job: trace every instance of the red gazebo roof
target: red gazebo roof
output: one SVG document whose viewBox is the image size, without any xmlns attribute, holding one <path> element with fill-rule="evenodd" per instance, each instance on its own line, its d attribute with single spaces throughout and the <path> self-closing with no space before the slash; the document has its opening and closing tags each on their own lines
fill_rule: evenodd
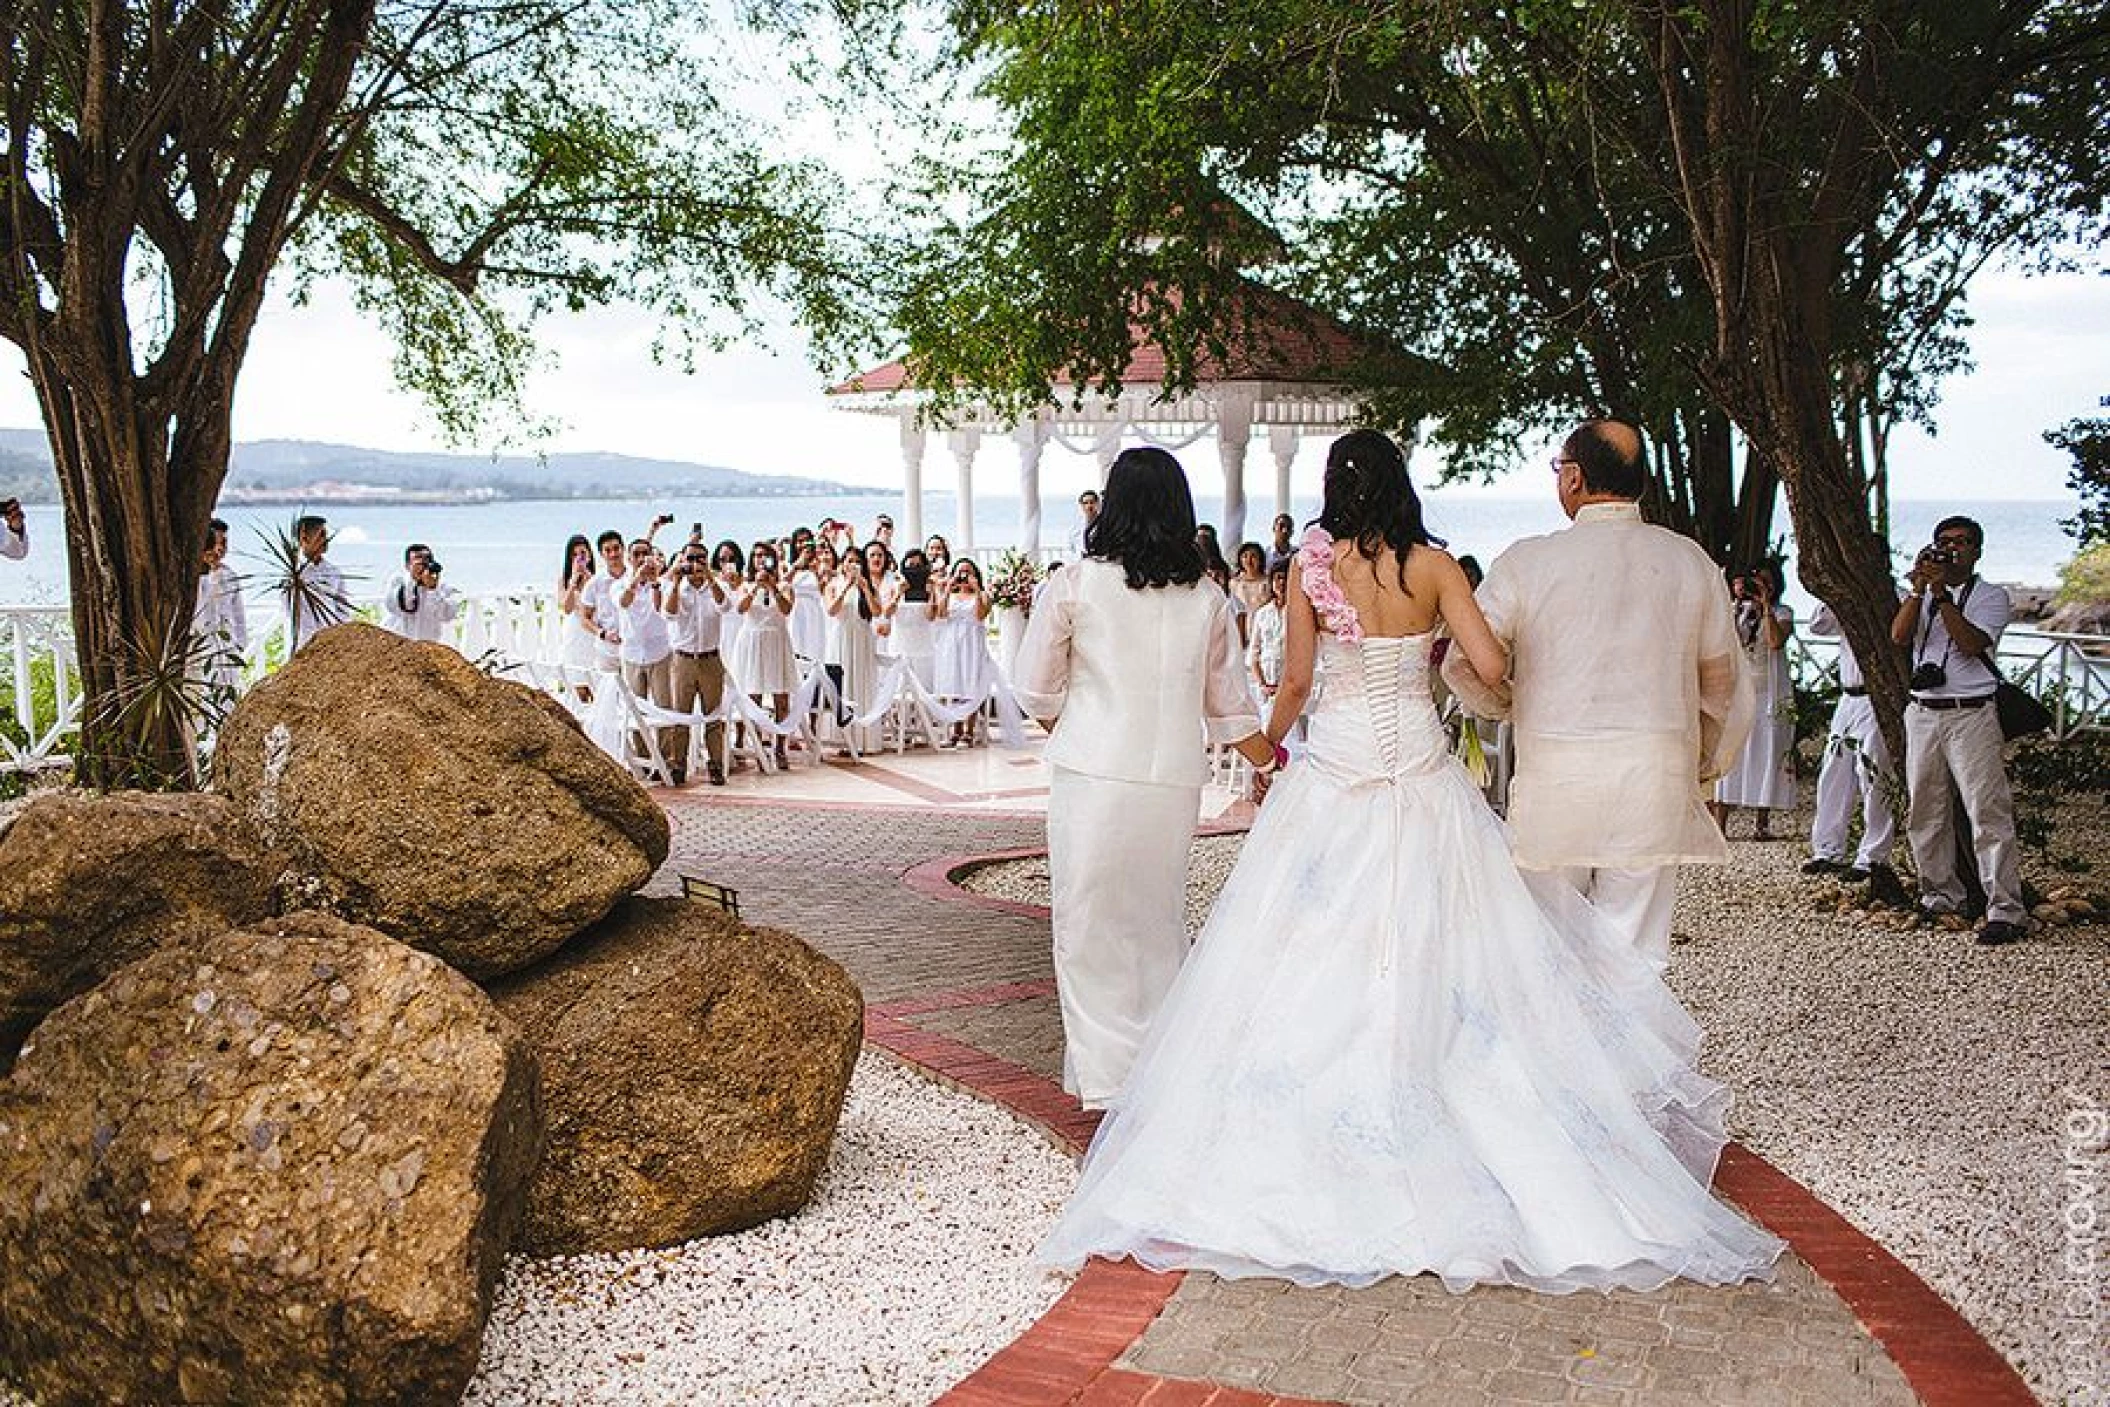
<svg viewBox="0 0 2110 1407">
<path fill-rule="evenodd" d="M 1394 348 L 1289 295 L 1245 279 L 1238 297 L 1239 329 L 1223 357 L 1203 348 L 1197 368 L 1197 381 L 1202 384 L 1257 381 L 1335 387 L 1345 384 L 1353 367 L 1400 356 Z M 1124 386 L 1162 386 L 1166 379 L 1169 358 L 1162 344 L 1133 321 L 1131 358 L 1121 377 Z M 898 358 L 829 388 L 828 395 L 882 394 L 914 388 L 906 365 Z"/>
</svg>

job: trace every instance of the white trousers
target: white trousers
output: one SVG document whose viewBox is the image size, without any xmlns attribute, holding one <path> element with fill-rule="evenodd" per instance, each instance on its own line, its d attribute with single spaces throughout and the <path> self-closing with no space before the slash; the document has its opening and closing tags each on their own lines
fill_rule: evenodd
<svg viewBox="0 0 2110 1407">
<path fill-rule="evenodd" d="M 1659 975 L 1667 969 L 1676 889 L 1677 865 L 1638 868 L 1572 866 L 1555 869 L 1554 873 L 1589 901 L 1638 954 L 1642 955 Z"/>
<path fill-rule="evenodd" d="M 1184 918 L 1189 853 L 1200 810 L 1200 788 L 1114 781 L 1053 767 L 1048 813 L 1049 861 L 1052 896 L 1053 957 L 1065 1037 L 1064 1085 L 1086 1108 L 1103 1108 L 1118 1094 L 1158 1008 L 1176 978 L 1189 947 Z"/>
<path fill-rule="evenodd" d="M 1987 919 L 2027 925 L 2027 912 L 2022 900 L 2012 795 L 2002 753 L 2003 740 L 1994 706 L 1936 711 L 1915 703 L 1906 708 L 1907 778 L 1909 791 L 1908 838 L 1920 879 L 1921 903 L 1938 910 L 1958 910 L 1967 896 L 1956 871 L 1953 811 L 1959 799 L 1970 824 L 1979 878 L 1987 898 Z"/>
<path fill-rule="evenodd" d="M 1851 813 L 1858 798 L 1862 815 L 1863 835 L 1853 862 L 1861 868 L 1890 865 L 1896 826 L 1883 782 L 1895 773 L 1869 697 L 1847 695 L 1840 698 L 1831 722 L 1817 785 L 1811 844 L 1814 857 L 1844 863 L 1849 855 Z"/>
</svg>

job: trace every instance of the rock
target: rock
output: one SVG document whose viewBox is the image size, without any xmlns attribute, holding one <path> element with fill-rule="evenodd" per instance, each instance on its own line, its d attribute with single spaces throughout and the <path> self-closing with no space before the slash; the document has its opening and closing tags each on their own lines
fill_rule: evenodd
<svg viewBox="0 0 2110 1407">
<path fill-rule="evenodd" d="M 531 1188 L 519 1248 L 535 1255 L 662 1246 L 746 1227 L 803 1207 L 826 1158 L 862 1038 L 862 996 L 841 967 L 786 933 L 746 926 L 719 911 L 680 899 L 631 899 L 545 964 L 493 983 L 492 998 L 536 1048 L 550 1128 L 547 1154 Z"/>
<path fill-rule="evenodd" d="M 0 1360 L 43 1407 L 96 1402 L 430 1403 L 456 1400 L 473 1372 L 497 1274 L 542 1137 L 533 1056 L 479 989 L 432 957 L 322 915 L 302 914 L 153 954 L 51 1014 L 0 1091 Z"/>
<path fill-rule="evenodd" d="M 294 861 L 304 877 L 303 900 L 435 954 L 474 977 L 494 976 L 538 961 L 647 880 L 669 851 L 668 820 L 649 794 L 545 698 L 517 683 L 488 677 L 446 646 L 412 642 L 359 623 L 331 629 L 242 699 L 222 731 L 215 754 L 215 784 Z"/>
<path fill-rule="evenodd" d="M 24 1037 L 50 1010 L 159 946 L 222 932 L 270 914 L 275 863 L 223 798 L 193 794 L 61 792 L 41 794 L 24 804 L 0 834 L 0 1073 L 5 1073 Z"/>
</svg>

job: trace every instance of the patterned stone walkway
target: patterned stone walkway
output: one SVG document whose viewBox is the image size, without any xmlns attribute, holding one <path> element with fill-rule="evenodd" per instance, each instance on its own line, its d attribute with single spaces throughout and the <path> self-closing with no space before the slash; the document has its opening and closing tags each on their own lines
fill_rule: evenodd
<svg viewBox="0 0 2110 1407">
<path fill-rule="evenodd" d="M 2012 1369 L 1908 1271 L 1770 1167 L 1732 1146 L 1718 1181 L 1725 1193 L 1796 1246 L 1773 1285 L 1551 1298 L 1495 1288 L 1453 1297 L 1426 1276 L 1350 1292 L 1095 1265 L 1035 1329 L 946 1397 L 960 1404 L 1335 1402 L 1421 1404 L 1575 1403 L 1623 1407 L 1878 1404 L 1996 1407 L 2033 1401 Z M 945 807 L 942 790 L 891 759 L 900 790 L 927 796 L 925 804 L 895 807 L 741 796 L 663 793 L 675 830 L 673 857 L 652 887 L 671 893 L 685 874 L 734 886 L 747 919 L 792 930 L 842 963 L 866 993 L 868 1041 L 1035 1119 L 1072 1148 L 1088 1140 L 1093 1120 L 1058 1090 L 1061 1040 L 1043 911 L 957 891 L 946 878 L 970 857 L 1036 851 L 1045 841 L 1041 817 Z"/>
</svg>

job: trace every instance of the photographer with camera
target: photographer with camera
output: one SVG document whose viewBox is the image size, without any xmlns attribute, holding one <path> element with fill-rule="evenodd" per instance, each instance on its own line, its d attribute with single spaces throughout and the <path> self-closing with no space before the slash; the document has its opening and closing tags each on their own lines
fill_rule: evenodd
<svg viewBox="0 0 2110 1407">
<path fill-rule="evenodd" d="M 723 612 L 730 601 L 722 581 L 711 565 L 709 548 L 702 540 L 700 525 L 670 571 L 663 609 L 667 617 L 673 654 L 671 706 L 676 712 L 717 711 L 723 699 L 726 676 L 721 650 Z M 704 751 L 709 782 L 716 787 L 725 784 L 722 720 L 705 725 Z M 686 773 L 687 729 L 680 730 L 676 744 L 682 759 L 668 758 L 679 774 Z"/>
<path fill-rule="evenodd" d="M 426 544 L 413 543 L 404 550 L 404 571 L 393 579 L 381 603 L 381 624 L 386 630 L 414 641 L 440 642 L 447 624 L 454 620 L 459 610 L 459 595 L 441 584 L 442 567 Z"/>
<path fill-rule="evenodd" d="M 1772 564 L 1762 564 L 1731 577 L 1730 586 L 1744 670 L 1752 682 L 1757 715 L 1735 764 L 1718 780 L 1709 811 L 1726 836 L 1729 817 L 1740 806 L 1757 811 L 1753 839 L 1762 842 L 1774 840 L 1770 819 L 1773 811 L 1792 811 L 1798 799 L 1792 757 L 1794 744 L 1793 689 L 1785 648 L 1793 630 L 1793 613 L 1779 603 L 1779 576 Z"/>
<path fill-rule="evenodd" d="M 0 556 L 18 560 L 27 557 L 28 547 L 24 510 L 18 498 L 0 499 Z"/>
<path fill-rule="evenodd" d="M 2003 737 L 1993 702 L 1998 679 L 1990 660 L 2012 611 L 2007 591 L 1975 575 L 1983 544 L 1983 527 L 1967 517 L 1955 516 L 1936 524 L 1932 543 L 1918 554 L 1910 575 L 1910 592 L 1893 617 L 1892 641 L 1911 650 L 1911 702 L 1906 711 L 1908 839 L 1920 878 L 1920 911 L 1933 917 L 1960 911 L 1966 892 L 1958 876 L 1953 814 L 1959 802 L 1969 822 L 1979 877 L 1987 898 L 1986 921 L 1976 936 L 1981 944 L 2004 944 L 2020 939 L 2026 930 L 2011 791 L 2002 756 Z"/>
</svg>

